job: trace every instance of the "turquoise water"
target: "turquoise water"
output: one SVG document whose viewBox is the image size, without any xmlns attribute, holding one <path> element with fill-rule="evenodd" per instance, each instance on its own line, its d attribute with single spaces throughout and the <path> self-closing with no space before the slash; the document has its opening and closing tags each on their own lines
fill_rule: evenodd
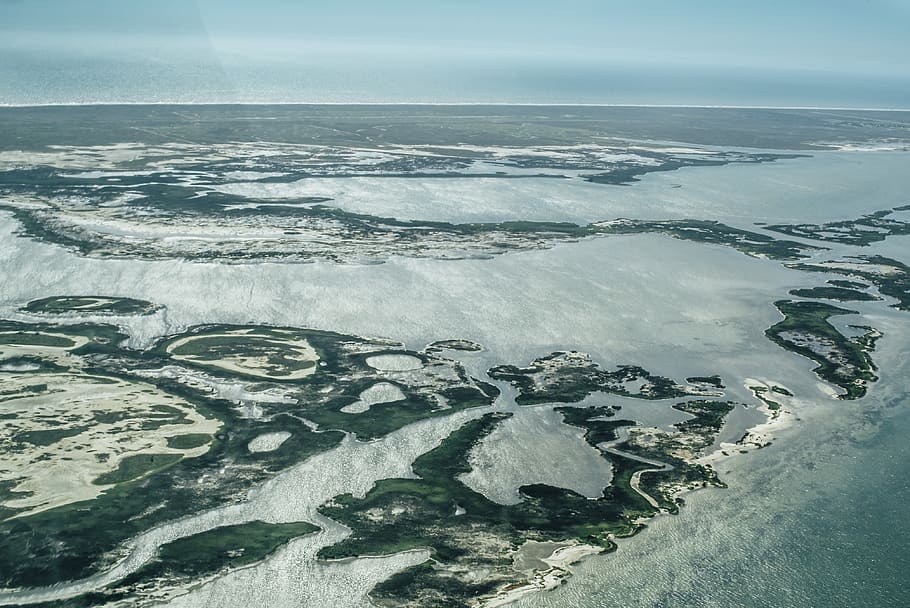
<svg viewBox="0 0 910 608">
<path fill-rule="evenodd" d="M 810 583 L 814 598 L 828 597 L 830 606 L 907 606 L 910 601 L 907 575 L 910 571 L 910 520 L 907 513 L 910 500 L 910 479 L 906 476 L 910 466 L 910 411 L 904 406 L 897 417 L 884 422 L 880 434 L 865 444 L 860 444 L 841 472 L 843 489 L 809 503 L 806 510 L 812 517 L 790 527 L 792 538 L 787 547 L 791 554 L 781 556 L 784 564 Z M 786 589 L 772 586 L 770 596 L 780 605 L 785 605 Z"/>
</svg>

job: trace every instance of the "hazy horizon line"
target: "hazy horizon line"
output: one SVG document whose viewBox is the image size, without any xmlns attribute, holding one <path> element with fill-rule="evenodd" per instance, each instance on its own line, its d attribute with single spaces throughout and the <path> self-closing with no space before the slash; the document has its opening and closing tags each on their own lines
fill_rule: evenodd
<svg viewBox="0 0 910 608">
<path fill-rule="evenodd" d="M 876 107 L 789 105 L 695 104 L 602 103 L 505 102 L 440 102 L 418 101 L 329 101 L 325 102 L 305 101 L 200 101 L 196 102 L 180 101 L 99 101 L 95 102 L 0 103 L 0 109 L 59 107 L 143 106 L 395 106 L 482 107 L 486 106 L 501 107 L 602 107 L 625 108 L 710 109 L 797 110 L 863 111 L 868 112 L 910 112 L 910 107 Z"/>
</svg>

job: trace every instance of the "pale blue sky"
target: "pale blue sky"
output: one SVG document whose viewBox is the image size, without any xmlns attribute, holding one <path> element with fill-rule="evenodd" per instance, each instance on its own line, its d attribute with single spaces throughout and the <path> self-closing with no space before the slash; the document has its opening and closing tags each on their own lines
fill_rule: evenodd
<svg viewBox="0 0 910 608">
<path fill-rule="evenodd" d="M 449 2 L 405 0 L 340 0 L 333 2 L 202 0 L 0 0 L 0 104 L 74 101 L 456 101 L 623 103 L 696 103 L 730 105 L 848 105 L 910 107 L 910 0 L 724 0 L 563 0 L 559 2 L 467 0 Z"/>
</svg>

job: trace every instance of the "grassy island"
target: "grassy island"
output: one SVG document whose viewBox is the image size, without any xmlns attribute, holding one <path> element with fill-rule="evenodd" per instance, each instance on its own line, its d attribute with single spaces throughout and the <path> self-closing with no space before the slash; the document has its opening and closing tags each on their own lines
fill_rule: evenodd
<svg viewBox="0 0 910 608">
<path fill-rule="evenodd" d="M 781 347 L 808 358 L 819 364 L 814 371 L 823 379 L 845 390 L 842 399 L 855 399 L 865 395 L 867 383 L 876 381 L 875 366 L 870 356 L 879 333 L 869 327 L 861 337 L 849 338 L 840 333 L 828 320 L 831 316 L 855 314 L 853 311 L 818 302 L 781 300 L 774 304 L 784 316 L 783 320 L 766 330 L 766 335 Z"/>
</svg>

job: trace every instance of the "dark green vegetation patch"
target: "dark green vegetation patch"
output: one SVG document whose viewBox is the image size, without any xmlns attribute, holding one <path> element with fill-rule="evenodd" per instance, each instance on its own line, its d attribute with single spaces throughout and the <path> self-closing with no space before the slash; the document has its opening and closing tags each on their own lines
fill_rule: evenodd
<svg viewBox="0 0 910 608">
<path fill-rule="evenodd" d="M 649 165 L 638 165 L 634 166 L 620 165 L 609 171 L 586 176 L 586 180 L 595 183 L 617 185 L 628 185 L 641 181 L 641 177 L 650 173 L 674 171 L 690 167 L 715 167 L 727 165 L 732 162 L 743 163 L 760 163 L 794 159 L 807 157 L 805 155 L 791 154 L 779 154 L 763 153 L 765 154 L 738 155 L 732 156 L 723 154 L 680 157 Z M 642 155 L 642 150 L 636 152 Z"/>
<path fill-rule="evenodd" d="M 148 301 L 122 297 L 94 296 L 54 296 L 31 301 L 22 308 L 25 312 L 47 314 L 139 315 L 151 314 L 160 308 Z"/>
<path fill-rule="evenodd" d="M 843 274 L 852 278 L 861 278 L 875 285 L 881 294 L 895 299 L 894 308 L 905 311 L 910 311 L 910 267 L 900 261 L 880 255 L 871 256 L 849 256 L 846 261 L 851 265 L 849 267 L 833 266 L 837 262 L 830 262 L 824 265 L 808 263 L 788 264 L 791 268 L 808 271 Z"/>
<path fill-rule="evenodd" d="M 676 404 L 672 408 L 691 414 L 694 418 L 675 424 L 675 427 L 681 431 L 689 433 L 694 433 L 705 436 L 711 436 L 719 432 L 728 413 L 734 408 L 734 404 L 728 402 L 700 400 Z"/>
<path fill-rule="evenodd" d="M 317 526 L 304 522 L 275 524 L 258 521 L 221 527 L 174 541 L 160 548 L 158 556 L 158 568 L 162 567 L 174 574 L 196 576 L 217 571 L 225 567 L 238 567 L 259 561 L 290 540 L 320 530 Z M 135 576 L 137 580 L 142 580 L 143 576 Z"/>
<path fill-rule="evenodd" d="M 647 399 L 663 399 L 683 396 L 688 392 L 670 378 L 654 375 L 641 367 L 626 365 L 617 367 L 615 371 L 604 371 L 584 353 L 559 351 L 535 360 L 527 367 L 503 365 L 492 368 L 488 373 L 491 378 L 510 382 L 521 391 L 516 399 L 517 403 L 526 405 L 551 402 L 577 402 L 595 392 L 603 392 Z"/>
<path fill-rule="evenodd" d="M 600 234 L 623 234 L 658 233 L 682 240 L 727 246 L 752 256 L 759 256 L 782 261 L 796 260 L 805 258 L 813 252 L 825 248 L 792 241 L 780 240 L 767 235 L 732 227 L 715 221 L 689 219 L 657 221 L 626 219 L 620 219 L 592 224 Z"/>
<path fill-rule="evenodd" d="M 213 438 L 211 435 L 200 433 L 193 433 L 167 437 L 167 446 L 179 450 L 192 449 L 203 446 L 211 442 Z"/>
<path fill-rule="evenodd" d="M 100 476 L 93 481 L 98 485 L 118 484 L 136 479 L 155 472 L 160 472 L 181 460 L 183 455 L 178 454 L 165 453 L 161 454 L 138 454 L 125 457 L 119 464 L 118 469 Z"/>
<path fill-rule="evenodd" d="M 769 230 L 792 236 L 851 245 L 865 246 L 885 240 L 889 236 L 910 234 L 910 222 L 903 221 L 889 217 L 897 212 L 907 211 L 905 206 L 891 209 L 881 210 L 853 219 L 820 224 L 772 225 L 764 227 Z"/>
<path fill-rule="evenodd" d="M 160 588 L 192 584 L 200 578 L 228 570 L 250 565 L 263 560 L 293 539 L 316 532 L 319 528 L 307 522 L 300 522 L 273 524 L 260 521 L 220 527 L 198 534 L 182 538 L 162 546 L 155 559 L 122 580 L 104 589 L 67 600 L 39 604 L 40 608 L 90 608 L 119 601 L 131 601 L 144 596 L 154 597 Z"/>
<path fill-rule="evenodd" d="M 793 296 L 810 299 L 824 299 L 840 301 L 873 301 L 882 299 L 872 294 L 854 289 L 832 286 L 829 287 L 821 286 L 818 287 L 795 289 L 788 292 Z"/>
<path fill-rule="evenodd" d="M 694 376 L 686 378 L 686 382 L 692 384 L 699 384 L 708 385 L 718 389 L 725 389 L 722 378 L 718 375 L 712 375 L 710 376 Z"/>
<path fill-rule="evenodd" d="M 36 331 L 24 331 L 22 332 L 0 332 L 0 344 L 31 346 L 44 346 L 56 348 L 71 348 L 77 343 L 63 335 L 46 333 Z"/>
<path fill-rule="evenodd" d="M 842 399 L 855 399 L 865 395 L 867 383 L 876 381 L 875 366 L 870 355 L 879 334 L 870 327 L 861 337 L 849 338 L 840 333 L 828 320 L 831 316 L 855 314 L 853 311 L 818 302 L 781 300 L 774 304 L 785 318 L 765 331 L 766 335 L 773 341 L 784 348 L 808 358 L 820 365 L 813 370 L 823 379 L 845 390 Z"/>
<path fill-rule="evenodd" d="M 23 442 L 38 446 L 48 446 L 68 437 L 77 436 L 89 427 L 83 426 L 77 426 L 78 427 L 25 431 L 20 432 L 13 436 L 13 442 Z"/>
</svg>

